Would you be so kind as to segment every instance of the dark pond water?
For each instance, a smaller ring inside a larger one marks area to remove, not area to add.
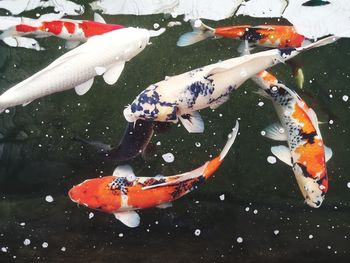
[[[312,209],[305,205],[291,169],[282,163],[271,164],[266,161],[274,142],[260,136],[261,129],[278,120],[271,103],[252,92],[258,88],[252,81],[248,81],[232,94],[231,99],[215,111],[207,109],[200,112],[207,126],[203,134],[189,134],[182,126],[174,125],[167,131],[153,137],[154,153],[145,161],[141,157],[129,162],[137,176],[171,175],[190,170],[210,159],[209,155],[219,153],[226,140],[226,135],[234,125],[236,119],[240,118],[240,134],[224,163],[212,178],[199,189],[177,201],[172,208],[162,209],[154,208],[140,211],[141,225],[134,229],[126,227],[110,215],[79,207],[68,198],[67,192],[74,185],[88,178],[111,174],[116,164],[103,159],[94,151],[70,139],[74,135],[114,144],[118,142],[126,125],[122,111],[143,88],[164,78],[225,59],[237,56],[238,42],[225,39],[210,40],[185,48],[175,46],[178,36],[191,29],[188,23],[170,29],[127,64],[117,84],[110,88],[100,77],[96,78],[93,88],[81,98],[71,90],[37,100],[25,107],[18,106],[0,115],[0,216],[0,248],[6,248],[8,252],[0,252],[0,262],[242,262],[350,262],[350,252],[350,157],[349,153],[350,139],[350,102],[343,99],[344,95],[350,96],[350,41],[342,38],[337,43],[301,54],[293,60],[304,65],[305,89],[297,91],[317,113],[320,121],[325,122],[320,127],[325,143],[332,148],[334,154],[328,165],[330,187],[323,205],[318,209]],[[57,48],[65,43],[61,39],[48,38],[39,40],[47,50],[40,52],[0,45],[0,88],[2,92],[36,72],[67,51]],[[170,20],[161,15],[146,16],[104,16],[108,22],[152,29],[155,22],[164,27]],[[287,23],[283,21],[239,17],[218,22],[208,21],[211,26],[236,24]],[[291,68],[282,64],[270,70],[290,87],[296,88]],[[171,151],[176,157],[174,163],[165,163],[160,155]],[[88,9],[82,18],[90,19],[94,13]],[[54,202],[46,202],[46,196],[52,196]],[[34,17],[35,11],[24,14]]]

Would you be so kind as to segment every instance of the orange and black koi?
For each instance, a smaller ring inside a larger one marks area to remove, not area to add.
[[[134,227],[138,226],[140,222],[140,218],[136,210],[154,207],[165,208],[170,206],[171,202],[181,197],[195,189],[212,175],[218,168],[234,142],[238,131],[238,121],[220,155],[194,170],[182,174],[164,177],[163,176],[149,177],[136,177],[130,166],[121,166],[117,167],[112,176],[108,176],[86,180],[80,184],[73,187],[68,194],[72,201],[90,208],[113,214],[119,220],[129,227]]]
[[[306,203],[310,206],[316,208],[320,207],[328,190],[328,177],[326,163],[332,156],[332,151],[324,145],[322,137],[320,132],[316,113],[299,97],[297,93],[279,82],[276,77],[266,71],[262,71],[252,79],[262,88],[258,93],[263,96],[268,98],[272,101],[280,120],[280,123],[273,124],[266,128],[262,134],[271,139],[279,141],[288,141],[289,148],[283,145],[271,147],[272,153],[282,161],[291,166],[297,180],[298,184]]]

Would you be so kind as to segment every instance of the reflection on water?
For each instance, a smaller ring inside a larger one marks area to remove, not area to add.
[[[333,149],[334,155],[328,164],[330,187],[323,205],[318,209],[311,209],[304,204],[291,169],[282,163],[271,164],[267,162],[273,142],[260,136],[260,131],[278,119],[271,104],[252,93],[258,88],[249,80],[226,103],[216,110],[203,110],[201,114],[206,124],[205,134],[190,134],[181,126],[176,125],[152,138],[155,150],[147,161],[139,157],[130,162],[137,176],[153,176],[159,174],[175,174],[192,169],[219,152],[236,118],[240,118],[240,134],[222,166],[212,178],[196,191],[175,202],[173,208],[141,210],[141,226],[132,230],[124,226],[110,215],[79,207],[68,199],[67,192],[71,187],[87,178],[111,174],[115,166],[114,161],[103,158],[96,152],[70,139],[77,136],[112,144],[122,137],[126,124],[121,110],[145,87],[164,78],[237,55],[238,43],[225,39],[208,40],[186,48],[179,48],[174,44],[181,34],[190,30],[189,23],[169,29],[141,54],[127,64],[121,77],[113,87],[106,86],[102,78],[97,78],[92,90],[80,98],[72,90],[46,97],[24,107],[20,106],[0,115],[0,187],[1,191],[0,220],[0,262],[74,262],[81,260],[99,262],[122,260],[126,262],[161,262],[165,259],[169,262],[254,262],[258,261],[271,262],[295,261],[305,262],[337,260],[343,262],[349,261],[349,196],[349,128],[349,78],[350,67],[346,57],[350,54],[348,39],[343,39],[334,44],[301,54],[298,60],[302,62],[305,79],[304,91],[297,91],[316,111],[320,121],[325,122],[320,127],[325,143]],[[1,92],[36,72],[64,53],[62,40],[50,38],[39,40],[48,48],[41,52],[0,46],[0,88]],[[150,28],[157,22],[163,27],[171,20],[159,15],[147,16],[106,16],[107,22]],[[240,17],[217,22],[210,22],[212,26],[236,24],[261,24],[267,20]],[[291,69],[285,65],[280,65],[271,70],[291,88],[294,84]],[[174,163],[166,163],[161,156],[169,152],[175,155]],[[90,19],[93,14],[89,11],[82,18]],[[53,202],[46,202],[46,196],[52,196]],[[286,21],[268,20],[272,24]]]

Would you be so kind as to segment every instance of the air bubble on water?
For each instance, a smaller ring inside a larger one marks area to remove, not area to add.
[[[175,157],[174,156],[172,153],[165,153],[167,154],[163,154],[162,157],[165,162],[170,163],[174,162]]]
[[[48,243],[47,242],[43,242],[42,245],[43,248],[47,248],[48,247]]]
[[[348,95],[343,95],[342,99],[344,102],[348,101],[349,98]]]
[[[276,158],[273,156],[268,156],[267,159],[268,163],[273,164],[277,163],[276,162]]]
[[[6,108],[5,113],[10,113],[10,111],[11,110],[7,109]]]
[[[153,26],[154,29],[157,29],[161,26],[157,23],[154,23]]]
[[[277,235],[279,234],[279,230],[275,229],[277,230],[274,230],[274,234]]]
[[[225,199],[225,194],[221,194],[223,195],[219,195],[221,196],[219,197],[221,201],[224,201]]]
[[[347,188],[349,188],[350,190],[350,182],[347,183]]]
[[[158,146],[162,145],[161,144],[161,142],[159,141],[155,144]]]
[[[25,226],[26,223],[24,222],[22,222],[21,221],[20,226]]]
[[[197,147],[201,147],[201,143],[199,142],[195,142],[195,146]]]
[[[252,212],[255,214],[259,213],[258,212],[258,210],[256,209]]]
[[[1,250],[2,252],[6,253],[8,250],[8,248],[6,247],[2,247]]]
[[[50,203],[54,201],[53,197],[51,195],[47,195],[45,198],[46,202],[49,202]]]
[[[243,238],[242,237],[238,237],[237,240],[238,243],[242,243],[243,242]]]
[[[121,239],[124,235],[123,233],[119,233],[118,235]]]
[[[62,247],[61,250],[63,252],[67,251],[66,250],[66,247]]]
[[[335,122],[333,120],[329,120],[329,124],[331,125]]]
[[[31,243],[30,239],[25,239],[23,243],[25,246],[31,245],[29,244]]]
[[[264,105],[264,101],[263,103],[262,101],[258,103],[258,106],[261,107]]]
[[[311,239],[313,239],[313,235],[311,233],[308,238]]]
[[[247,212],[251,209],[248,207],[246,207],[245,210]]]
[[[196,235],[194,236],[199,236],[201,234],[201,230],[200,229],[196,229],[194,233]]]
[[[261,132],[262,137],[263,136],[267,135],[266,134],[266,133],[263,129]]]
[[[90,212],[88,216],[89,219],[92,219],[94,217],[94,213]]]

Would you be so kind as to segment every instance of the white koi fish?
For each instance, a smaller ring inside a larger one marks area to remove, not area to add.
[[[78,95],[83,95],[91,88],[95,76],[102,75],[107,84],[112,85],[117,81],[124,67],[125,63],[142,51],[148,44],[150,37],[160,35],[164,30],[153,31],[137,28],[126,28],[118,30],[112,31],[102,35],[92,37],[85,43],[61,56],[45,68],[32,76],[9,89],[0,96],[0,112],[10,107],[22,104],[24,106],[36,99],[55,93],[74,88]]]
[[[136,98],[124,111],[124,116],[128,122],[134,122],[139,119],[164,122],[177,122],[179,118],[186,129],[190,132],[203,132],[204,126],[202,119],[197,111],[208,107],[215,109],[228,100],[231,92],[235,90],[247,80],[259,72],[274,65],[287,60],[306,50],[328,44],[333,42],[337,39],[333,37],[328,37],[303,47],[293,48],[275,49],[230,59],[200,68],[175,76],[166,79],[150,86],[140,93]]]

